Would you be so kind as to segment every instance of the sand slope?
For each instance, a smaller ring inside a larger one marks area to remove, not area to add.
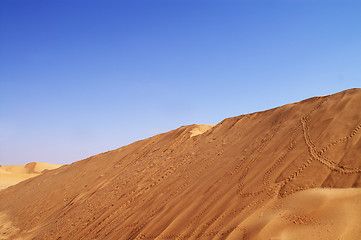
[[[313,98],[269,110],[226,119],[213,127],[203,128],[196,125],[186,126],[59,168],[0,191],[0,221],[11,227],[12,231],[0,233],[4,238],[43,239],[361,239],[360,225],[361,150],[361,89],[353,89],[332,95]]]
[[[361,189],[353,189],[349,188],[343,189],[324,189],[316,188],[302,191],[295,193],[284,198],[275,198],[267,204],[254,211],[248,218],[237,227],[240,231],[233,231],[226,239],[242,239],[243,235],[242,229],[247,231],[247,238],[254,239],[290,239],[294,240],[315,239],[359,239],[361,235],[361,220],[360,216],[361,208]]]
[[[33,162],[25,165],[10,165],[4,166],[0,165],[0,190],[16,184],[29,178],[37,176],[43,172],[45,170],[49,170],[57,168],[61,166],[62,165],[43,163],[37,162]]]

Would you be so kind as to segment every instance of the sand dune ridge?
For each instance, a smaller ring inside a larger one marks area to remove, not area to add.
[[[332,95],[313,98],[265,111],[228,118],[214,126],[184,126],[169,132],[136,142],[116,150],[100,154],[48,172],[0,192],[0,212],[6,213],[7,220],[18,231],[2,234],[10,238],[37,239],[356,239],[361,238],[360,226],[361,186],[361,89],[352,89]]]

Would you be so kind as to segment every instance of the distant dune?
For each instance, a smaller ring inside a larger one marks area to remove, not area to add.
[[[61,166],[61,165],[52,164],[36,162],[34,162],[24,165],[10,165],[4,166],[0,165],[0,190],[16,184],[24,180],[37,176],[43,172],[45,170],[49,170],[57,168]]]
[[[361,89],[352,89],[332,95],[313,98],[265,111],[228,118],[214,126],[200,125],[184,126],[172,131],[165,133],[49,171],[45,171],[41,175],[0,191],[0,239],[193,239],[281,239],[285,240],[324,239],[361,240]]]

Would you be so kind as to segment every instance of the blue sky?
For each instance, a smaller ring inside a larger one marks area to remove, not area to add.
[[[133,0],[129,1],[55,0],[0,0],[0,165],[23,164],[34,161],[66,164],[146,138],[188,124],[216,124],[225,118],[271,108],[319,95],[330,94],[350,88],[361,87],[361,1],[294,0],[241,1],[215,0]]]

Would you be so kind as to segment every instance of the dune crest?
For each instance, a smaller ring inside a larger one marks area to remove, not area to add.
[[[216,125],[207,125],[195,124],[191,131],[189,132],[191,132],[191,136],[189,137],[192,137],[202,134],[210,129]]]
[[[361,172],[361,89],[351,89],[333,95],[312,98],[265,111],[228,118],[213,127],[186,126],[136,142],[113,151],[105,152],[57,169],[43,172],[41,176],[21,182],[15,186],[0,191],[0,212],[6,213],[6,222],[18,230],[12,232],[11,238],[36,239],[238,239],[361,239],[359,228],[361,216],[360,206]],[[11,237],[9,232],[0,233],[4,237]]]

